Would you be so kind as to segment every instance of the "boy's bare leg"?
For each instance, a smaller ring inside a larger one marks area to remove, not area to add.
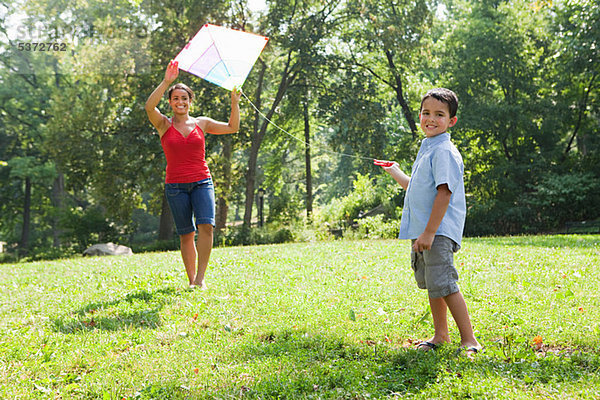
[[[191,232],[191,233],[180,235],[180,248],[183,261],[186,271],[188,278],[189,284],[193,284],[192,283],[196,274],[196,264],[197,254],[196,245],[194,240],[195,232]]]
[[[435,344],[450,342],[447,320],[447,306],[446,302],[443,297],[437,298],[429,297],[429,301],[433,320],[434,328],[434,335],[428,342]]]
[[[205,274],[208,264],[213,244],[213,226],[209,224],[202,224],[198,226],[198,234],[196,246],[198,253],[198,269],[193,280],[193,284],[203,289],[208,288],[204,282]]]
[[[448,307],[458,327],[461,337],[461,346],[467,348],[474,347],[479,349],[481,346],[475,337],[468,312],[468,310],[463,296],[461,292],[456,292],[443,298]]]

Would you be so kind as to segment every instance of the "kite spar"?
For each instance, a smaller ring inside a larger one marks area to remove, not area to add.
[[[179,68],[202,78],[226,89],[231,91],[235,87],[240,88],[268,41],[267,37],[210,24],[205,24],[186,45],[177,56],[174,61],[178,62]]]

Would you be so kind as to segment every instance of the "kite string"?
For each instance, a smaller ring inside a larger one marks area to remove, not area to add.
[[[367,157],[359,155],[353,154],[349,154],[326,149],[321,146],[314,146],[307,142],[293,135],[275,123],[271,120],[255,106],[252,102],[246,95],[242,90],[242,94],[259,115],[261,115],[267,122],[271,124],[278,129],[294,139],[304,144],[309,148],[320,148],[322,151],[330,153],[348,157],[364,159],[372,161],[374,159],[371,157]]]

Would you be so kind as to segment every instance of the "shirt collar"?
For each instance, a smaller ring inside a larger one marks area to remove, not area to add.
[[[433,137],[426,137],[423,141],[423,145],[427,147],[432,147],[443,142],[451,140],[450,139],[450,134],[447,132],[445,132],[440,134]]]

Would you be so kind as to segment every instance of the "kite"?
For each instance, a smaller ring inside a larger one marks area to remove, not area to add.
[[[231,90],[235,87],[240,88],[245,80],[257,59],[267,43],[267,37],[210,24],[205,24],[186,45],[177,56],[174,61],[178,62],[179,68],[202,78],[226,89]]]

